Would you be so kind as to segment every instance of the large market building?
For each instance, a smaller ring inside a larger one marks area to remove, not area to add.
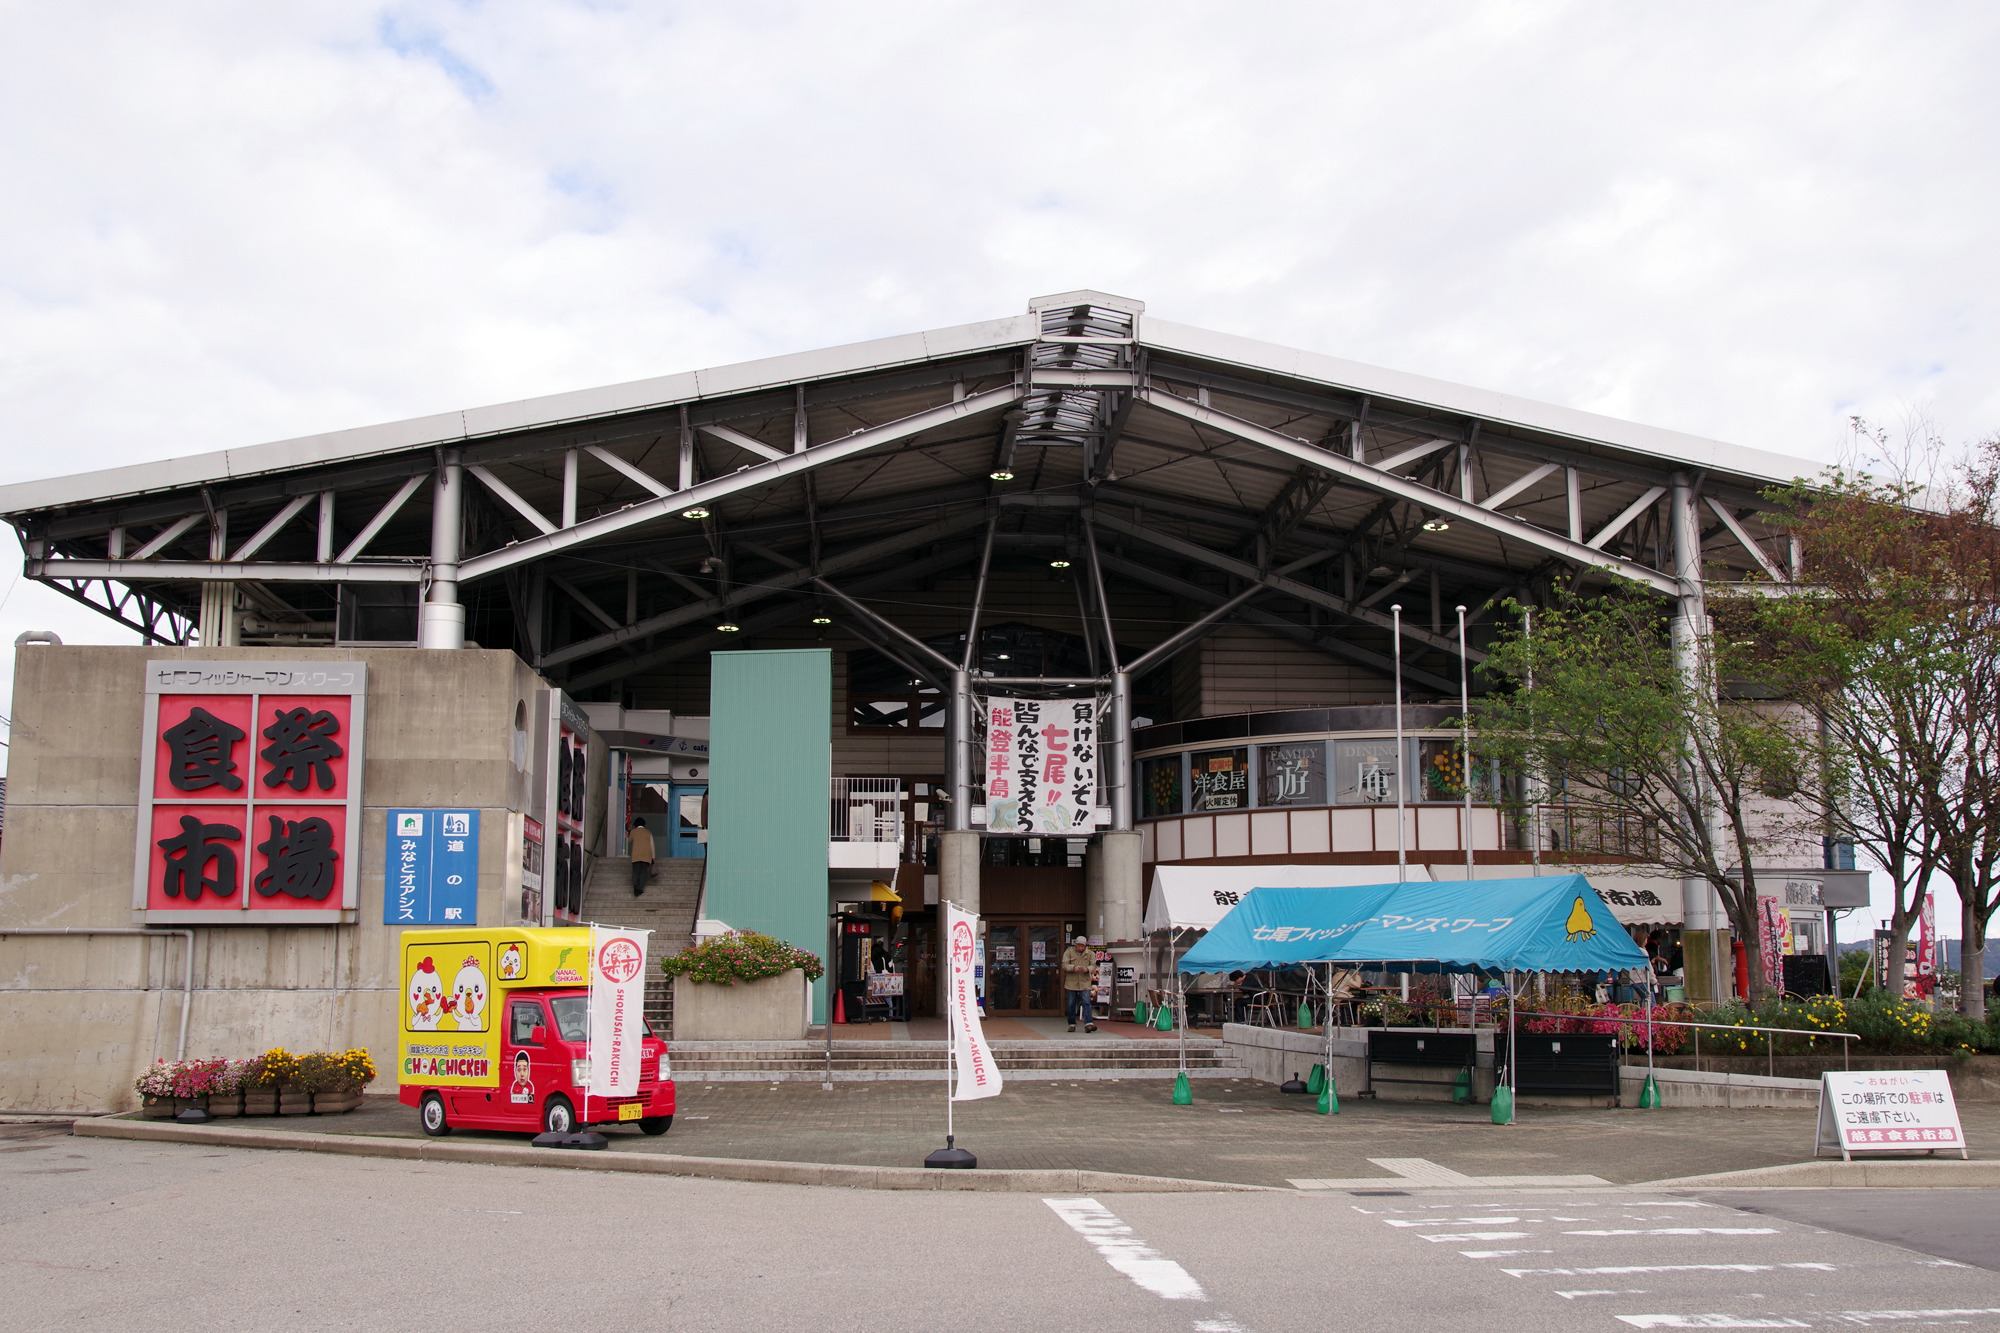
[[[400,1002],[393,936],[406,923],[624,920],[684,943],[699,918],[827,952],[829,907],[901,899],[902,913],[864,946],[867,967],[902,973],[908,1013],[934,1004],[937,904],[952,900],[984,916],[990,1011],[1034,1015],[1061,1008],[1055,960],[1073,932],[1133,942],[1158,868],[1303,866],[1393,880],[1399,859],[1440,879],[1582,863],[1631,927],[1709,930],[1709,893],[1644,872],[1642,849],[1551,804],[1531,820],[1431,779],[1453,752],[1463,666],[1477,667],[1504,599],[1535,602],[1562,576],[1625,577],[1651,588],[1698,624],[1711,583],[1790,580],[1793,566],[1760,492],[1812,469],[1806,462],[1167,322],[1132,300],[1085,290],[1037,299],[1015,316],[798,355],[0,488],[33,577],[136,631],[139,647],[19,646],[0,902],[0,949],[15,1011],[0,1106],[68,1110],[121,1104],[135,1071],[159,1056],[243,1054],[271,1045],[391,1048]],[[982,750],[994,701],[1025,700],[1076,760],[1061,831],[1029,820]],[[664,858],[659,890],[636,902],[626,888],[628,829],[649,825]],[[1811,903],[1796,902],[1800,949],[1820,947]]]

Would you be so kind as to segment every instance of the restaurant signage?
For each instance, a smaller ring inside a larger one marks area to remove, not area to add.
[[[1969,1155],[1946,1070],[1910,1070],[1906,1071],[1833,1072],[1823,1073],[1817,1130],[1816,1157],[1824,1149],[1838,1149],[1844,1161],[1856,1153],[1958,1150],[1962,1158]]]
[[[358,864],[351,847],[360,827],[367,664],[353,661],[163,661],[147,662],[134,877],[134,908],[148,924],[312,924],[351,920],[358,903]]]
[[[1099,706],[1096,699],[1033,700],[992,698],[984,702],[987,738],[985,771],[987,832],[1034,836],[1088,833],[1094,828],[1097,799],[1097,721]]]
[[[982,1099],[1000,1094],[1004,1080],[984,1037],[979,1004],[975,989],[977,917],[949,903],[945,905],[947,953],[947,1005],[951,1050],[957,1077],[950,1101]]]
[[[630,1096],[637,1093],[645,1027],[643,1018],[646,956],[650,931],[591,926],[591,969],[588,1001],[589,1023],[587,1045],[589,1070],[588,1091],[597,1097]]]

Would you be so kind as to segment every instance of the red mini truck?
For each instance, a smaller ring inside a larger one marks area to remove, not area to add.
[[[626,1095],[600,1096],[589,1092],[592,932],[589,928],[405,930],[401,936],[404,1003],[399,1035],[399,1099],[418,1110],[425,1133],[440,1137],[455,1128],[566,1134],[592,1125],[633,1124],[650,1136],[668,1131],[676,1107],[667,1046],[641,1022],[636,1090]]]

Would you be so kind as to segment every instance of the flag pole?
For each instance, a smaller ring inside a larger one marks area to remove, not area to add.
[[[1462,603],[1456,607],[1461,664],[1461,780],[1463,798],[1466,878],[1469,883],[1474,877],[1475,867],[1473,829],[1472,775],[1473,771],[1470,742],[1469,693],[1469,667],[1467,637],[1466,607]]]
[[[1407,877],[1407,857],[1405,824],[1406,812],[1406,788],[1402,765],[1407,762],[1403,710],[1403,695],[1401,670],[1402,656],[1400,623],[1402,607],[1398,602],[1392,606],[1392,626],[1396,745],[1395,776],[1397,795],[1397,857],[1398,883],[1405,882]],[[1405,980],[1405,997],[1408,992]]]

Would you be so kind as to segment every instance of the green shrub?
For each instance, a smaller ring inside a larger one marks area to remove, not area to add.
[[[819,957],[766,934],[742,933],[719,936],[661,961],[661,969],[668,977],[685,977],[694,981],[724,985],[773,977],[794,969],[803,970],[808,981],[818,980],[824,970]]]

